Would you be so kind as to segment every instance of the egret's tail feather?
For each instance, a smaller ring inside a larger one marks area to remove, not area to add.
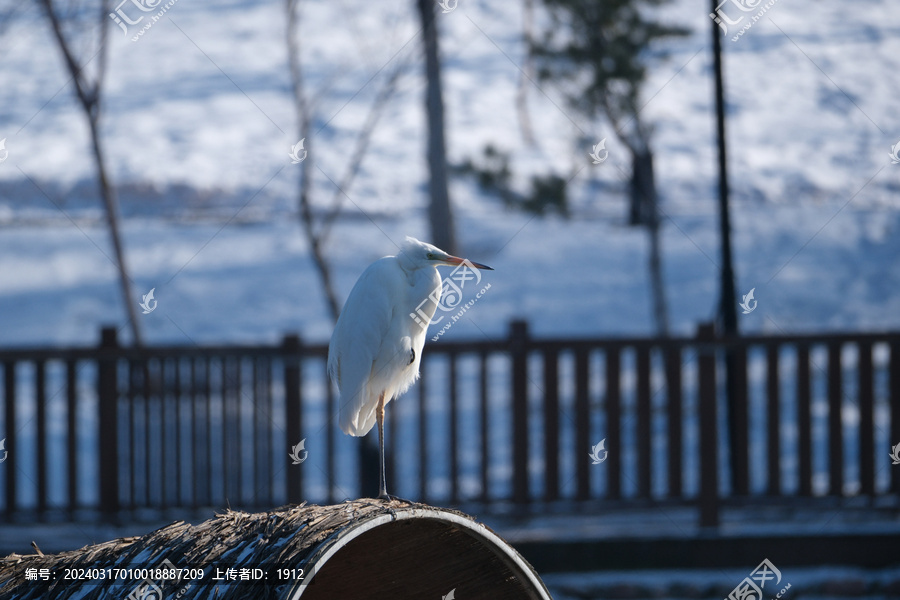
[[[340,426],[343,432],[349,435],[358,437],[366,435],[374,426],[376,419],[377,398],[372,399],[365,389],[356,393],[353,398],[346,400],[342,397],[340,401]]]

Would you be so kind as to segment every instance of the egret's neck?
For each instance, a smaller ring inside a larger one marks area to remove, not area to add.
[[[424,264],[414,260],[405,253],[400,253],[397,257],[397,263],[400,267],[409,277],[413,277],[416,273],[416,271],[433,266],[431,265]]]
[[[440,275],[437,268],[432,264],[423,263],[404,257],[398,257],[398,265],[404,273],[408,283],[412,286],[425,285],[431,288],[435,286],[440,286]]]

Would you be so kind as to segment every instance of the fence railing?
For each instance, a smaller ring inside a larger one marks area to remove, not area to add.
[[[672,502],[698,506],[702,524],[715,526],[722,503],[787,499],[802,503],[815,497],[880,496],[896,503],[900,491],[900,466],[891,469],[891,446],[900,443],[900,333],[717,337],[710,326],[700,326],[696,337],[671,339],[533,339],[524,322],[513,322],[505,340],[431,343],[426,347],[420,382],[387,408],[388,484],[392,493],[425,502],[511,506],[536,510],[551,504],[627,506]],[[279,346],[120,347],[113,329],[103,329],[99,347],[0,350],[2,404],[0,482],[0,514],[7,520],[26,513],[49,516],[226,506],[253,510],[298,501],[327,502],[374,494],[376,467],[370,463],[371,444],[339,432],[337,399],[325,375],[326,348],[288,335]],[[726,355],[734,371],[728,395],[724,381]]]

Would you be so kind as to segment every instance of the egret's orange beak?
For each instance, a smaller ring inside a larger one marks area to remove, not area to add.
[[[493,268],[486,265],[469,260],[450,255],[444,262],[449,265],[457,266],[467,262],[472,266],[482,270],[494,270]]]

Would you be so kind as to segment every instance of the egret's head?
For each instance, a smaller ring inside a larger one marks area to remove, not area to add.
[[[434,246],[411,237],[407,237],[398,258],[404,262],[411,268],[422,268],[430,266],[457,266],[463,263],[465,259],[454,256]],[[474,267],[486,270],[493,270],[491,267],[471,261],[467,261]]]

